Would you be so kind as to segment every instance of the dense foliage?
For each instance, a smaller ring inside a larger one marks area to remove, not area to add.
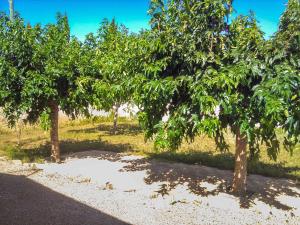
[[[253,16],[239,16],[229,24],[228,19],[232,10],[230,1],[169,1],[167,6],[164,6],[163,1],[153,1],[150,11],[152,15],[152,40],[144,71],[144,81],[138,89],[138,99],[143,109],[140,115],[142,123],[147,130],[147,136],[151,137],[156,134],[157,145],[164,148],[176,149],[185,137],[191,141],[196,135],[203,133],[216,137],[217,142],[221,148],[225,148],[223,133],[229,125],[234,130],[240,128],[247,133],[252,144],[254,127],[262,116],[252,103],[253,87],[261,81],[262,72],[264,68],[262,50],[264,42],[263,35],[259,29]],[[169,114],[169,119],[163,123],[162,117]]]
[[[299,139],[300,129],[300,57],[300,2],[297,0],[290,0],[288,3],[287,8],[281,18],[279,28],[276,34],[267,43],[265,55],[268,67],[269,67],[263,82],[261,84],[257,89],[257,94],[259,97],[259,108],[263,103],[265,106],[266,124],[272,124],[270,130],[275,129],[279,124],[284,129],[287,135],[286,136],[285,144],[287,148],[297,143]]]
[[[266,144],[269,155],[275,160],[280,146],[276,130],[281,124],[287,132],[285,136],[285,147],[290,150],[291,145],[295,144],[299,133],[299,18],[299,1],[291,0],[282,18],[278,33],[269,41],[265,40],[253,14],[236,17],[230,21],[232,10],[232,1],[222,0],[213,0],[193,1],[177,0],[171,1],[152,0],[150,9],[151,25],[150,42],[143,65],[143,72],[138,78],[137,101],[141,108],[140,119],[142,125],[146,131],[146,138],[155,138],[156,147],[167,149],[177,149],[184,139],[192,142],[194,137],[203,133],[215,138],[218,147],[223,150],[228,147],[223,134],[229,130],[236,135],[236,161],[233,190],[238,192],[246,187],[247,144],[252,158],[259,155],[260,144]]]
[[[11,22],[5,14],[1,14],[0,21],[1,25],[0,28],[0,75],[1,79],[0,86],[0,106],[3,107],[3,111],[9,122],[13,124],[23,111],[19,106],[22,105],[22,89],[26,74],[31,72],[32,70],[31,64],[34,53],[32,43],[39,28],[31,29],[26,29],[23,22],[17,18],[15,22]]]
[[[1,17],[1,83],[1,100],[4,111],[10,122],[14,122],[21,112],[26,114],[26,119],[30,122],[36,122],[41,115],[49,111],[49,103],[54,102],[60,106],[60,109],[68,115],[75,116],[81,113],[85,113],[89,103],[84,91],[80,88],[82,79],[81,64],[81,45],[79,41],[70,37],[69,25],[66,17],[59,15],[57,19],[57,24],[51,24],[43,28],[37,25],[36,27],[25,26],[21,19],[17,18],[12,24],[4,14]]]
[[[90,103],[92,108],[96,109],[110,111],[112,108],[117,118],[117,113],[120,106],[125,104],[132,103],[132,88],[130,80],[134,77],[130,66],[129,59],[133,53],[131,46],[133,45],[136,36],[132,34],[129,34],[127,28],[122,25],[118,25],[114,19],[110,21],[106,20],[103,20],[99,29],[96,35],[92,34],[87,35],[86,39],[83,46],[84,51],[88,57],[89,65],[84,74],[89,77],[89,82],[86,83],[86,88],[92,90],[92,97]],[[116,120],[114,129],[116,129]]]
[[[25,120],[31,123],[36,123],[40,118],[48,128],[55,128],[51,130],[51,139],[56,139],[52,144],[59,153],[57,126],[58,114],[59,109],[68,115],[74,117],[83,113],[87,113],[90,99],[86,89],[82,88],[81,82],[85,80],[82,70],[81,52],[81,43],[76,39],[70,37],[70,31],[68,21],[66,16],[58,15],[56,24],[50,24],[43,28],[38,25],[34,27],[24,25],[24,22],[19,18],[15,18],[14,22],[10,21],[6,15],[2,14],[0,19],[1,23],[1,47],[0,58],[1,70],[0,74],[1,80],[0,89],[1,97],[0,104],[3,108],[4,113],[11,125],[14,124],[21,114],[25,115]],[[58,155],[56,160],[59,161],[59,154]]]
[[[120,105],[130,101],[130,94],[126,92],[128,89],[126,84],[128,75],[127,60],[129,57],[129,37],[127,28],[123,26],[119,26],[114,19],[110,22],[104,19],[96,37],[96,65],[98,70],[101,74],[101,77],[95,77],[95,82],[94,86],[95,94],[95,105],[97,108],[109,110],[115,105]]]
[[[263,141],[269,146],[270,154],[275,158],[279,146],[275,131],[279,121],[275,112],[278,100],[285,105],[280,108],[285,109],[289,106],[300,106],[289,101],[297,101],[295,94],[293,96],[282,93],[276,93],[284,98],[272,97],[273,102],[261,102],[262,95],[261,91],[267,94],[269,90],[267,84],[280,91],[288,92],[282,81],[277,81],[278,85],[274,85],[275,80],[270,80],[270,76],[280,68],[295,71],[287,74],[293,76],[296,84],[299,77],[299,2],[296,0],[289,3],[287,10],[282,17],[278,32],[272,40],[266,42],[253,14],[246,16],[239,16],[229,23],[227,18],[231,16],[231,1],[169,1],[166,7],[162,1],[152,1],[150,12],[152,16],[152,41],[148,53],[148,59],[145,64],[141,85],[138,94],[138,102],[142,105],[141,120],[147,131],[147,138],[156,135],[157,144],[164,148],[177,148],[185,136],[190,140],[200,133],[205,133],[216,137],[216,140],[221,148],[226,147],[222,133],[229,125],[233,132],[238,128],[246,134],[253,154],[259,150],[259,142]],[[285,79],[292,83],[291,77],[276,76],[276,79]],[[162,118],[169,114],[169,119],[164,122]],[[296,87],[289,86],[295,90],[300,90]],[[283,70],[276,73],[283,74]],[[300,112],[294,108],[293,112]],[[289,134],[296,134],[292,130]],[[274,63],[278,64],[274,69]]]

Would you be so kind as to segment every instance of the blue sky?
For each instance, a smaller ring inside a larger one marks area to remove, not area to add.
[[[55,21],[55,16],[57,12],[67,13],[69,20],[72,34],[83,40],[85,35],[90,32],[95,32],[99,26],[102,19],[106,18],[110,19],[115,17],[118,22],[122,23],[128,27],[130,31],[137,32],[141,29],[149,27],[148,23],[149,19],[147,12],[149,5],[149,0],[15,0],[15,10],[21,13],[21,15],[26,21],[32,24],[38,23],[46,24]],[[250,10],[254,11],[261,26],[267,37],[276,31],[280,16],[284,10],[287,0],[235,0],[234,3],[235,8],[238,14],[247,14]],[[8,11],[8,0],[0,0],[0,11]]]

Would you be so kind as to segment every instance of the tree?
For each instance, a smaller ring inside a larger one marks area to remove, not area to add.
[[[236,137],[235,164],[232,191],[239,194],[246,192],[247,164],[247,145],[249,145],[250,154],[253,156],[258,153],[260,148],[259,143],[260,138],[264,137],[264,142],[267,143],[271,152],[277,149],[277,139],[274,140],[275,130],[269,132],[269,127],[262,123],[265,119],[262,108],[257,107],[255,94],[253,90],[258,84],[260,84],[265,73],[265,67],[263,50],[265,42],[264,43],[263,34],[259,29],[256,21],[253,15],[248,16],[240,16],[233,20],[229,27],[229,41],[228,46],[230,47],[227,55],[223,59],[224,63],[219,73],[211,80],[218,85],[212,84],[213,90],[219,90],[215,93],[215,97],[220,102],[220,108],[219,119],[221,123],[221,127],[224,131],[229,126]]]
[[[58,15],[56,24],[49,24],[43,30],[38,26],[27,30],[22,20],[17,20],[14,24],[2,23],[3,43],[7,51],[2,51],[2,65],[1,75],[6,79],[1,90],[7,90],[1,95],[5,97],[2,102],[6,116],[13,124],[18,117],[23,112],[26,116],[26,122],[34,123],[39,120],[49,122],[51,145],[51,156],[56,162],[60,162],[60,152],[58,134],[58,124],[59,110],[70,116],[75,117],[80,114],[87,114],[91,93],[88,93],[89,89],[83,88],[88,79],[83,74],[83,65],[81,62],[82,51],[80,42],[76,39],[70,37],[70,31],[67,18],[66,16]],[[19,38],[12,38],[15,36]]]
[[[46,27],[37,50],[37,58],[38,70],[36,74],[32,74],[32,78],[25,84],[25,88],[27,97],[31,103],[27,113],[30,119],[34,121],[44,114],[48,115],[51,122],[50,129],[52,156],[56,161],[60,161],[60,153],[58,135],[58,119],[59,109],[67,115],[73,118],[81,114],[87,115],[90,101],[90,89],[84,89],[84,84],[90,80],[85,75],[83,69],[84,66],[81,61],[81,43],[75,38],[70,38],[70,30],[67,17],[58,15],[56,24],[51,24]]]
[[[119,26],[114,19],[110,22],[104,19],[96,37],[94,37],[96,44],[94,51],[96,52],[96,57],[95,66],[99,72],[98,74],[94,74],[95,82],[93,86],[95,95],[94,108],[108,110],[113,109],[114,118],[113,127],[113,134],[115,134],[117,130],[117,125],[118,111],[120,106],[131,101],[131,97],[128,79],[129,75],[128,60],[130,51],[129,47],[130,43],[130,39],[127,28],[123,25]]]
[[[205,100],[205,105],[201,105],[196,99],[192,92],[201,77],[211,71],[211,68],[220,68],[226,36],[222,33],[228,33],[227,29],[226,18],[230,11],[230,1],[205,1],[201,2],[195,1],[169,1],[166,7],[162,1],[157,0],[152,2],[149,12],[151,16],[152,31],[147,38],[149,43],[147,60],[142,68],[145,75],[138,76],[137,79],[141,87],[137,87],[138,92],[136,97],[142,111],[139,115],[142,125],[146,130],[146,137],[149,138],[157,133],[156,145],[161,147],[173,149],[177,149],[185,136],[192,140],[196,134],[195,119],[200,121],[204,116],[206,110],[212,112],[215,107],[213,97],[206,93],[206,86],[202,85],[203,103]],[[169,113],[169,120],[165,123],[162,122],[162,117]],[[207,116],[205,121],[215,120],[211,116]]]
[[[235,166],[232,191],[237,194],[243,194],[246,190],[247,164],[247,149],[248,145],[251,157],[259,154],[260,143],[266,144],[269,155],[275,156],[279,149],[279,142],[276,135],[277,121],[269,120],[269,116],[265,115],[266,105],[261,103],[261,95],[257,90],[270,70],[265,61],[265,41],[253,14],[246,16],[239,16],[229,22],[229,17],[232,11],[232,0],[221,0],[188,1],[182,0],[168,1],[166,6],[162,0],[152,0],[149,12],[151,16],[151,32],[146,56],[142,63],[142,72],[136,78],[136,100],[141,110],[139,116],[142,126],[146,132],[146,138],[155,138],[155,144],[158,148],[171,149],[177,149],[184,139],[191,141],[198,135],[203,133],[215,138],[218,147],[225,151],[228,147],[223,134],[229,129],[236,137]],[[166,115],[170,116],[166,122],[162,118]]]

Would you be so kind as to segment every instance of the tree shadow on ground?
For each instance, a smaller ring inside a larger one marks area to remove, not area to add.
[[[116,134],[114,135],[135,135],[143,133],[141,128],[138,124],[126,123],[120,123],[119,125],[118,123]],[[113,133],[113,127],[112,125],[104,124],[100,124],[98,127],[82,129],[76,129],[70,130],[67,132],[72,133],[89,133],[87,134],[103,132],[108,135],[114,134]]]
[[[71,140],[61,141],[60,145],[63,154],[79,153],[73,155],[79,158],[92,157],[114,161],[120,161],[128,164],[121,171],[146,171],[147,175],[144,180],[148,184],[159,182],[163,183],[157,192],[162,195],[168,194],[179,185],[185,184],[191,192],[197,195],[202,196],[216,195],[220,193],[225,193],[232,194],[229,192],[232,179],[233,159],[233,155],[229,153],[225,153],[218,155],[214,155],[208,152],[170,153],[158,153],[150,155],[148,159],[124,160],[122,158],[123,154],[118,153],[130,152],[134,148],[129,144],[112,144],[101,140],[95,141],[87,140],[81,141]],[[288,210],[292,208],[276,199],[282,194],[292,197],[300,197],[299,185],[296,181],[292,181],[281,179],[277,179],[255,175],[248,175],[248,192],[246,196],[240,198],[240,207],[250,208],[253,203],[257,199],[267,204],[283,210]],[[298,167],[281,167],[277,165],[266,164],[258,162],[261,169],[268,169],[273,170],[279,168],[278,173],[287,176],[288,172],[300,170]],[[50,156],[50,146],[47,144],[35,149],[28,149],[23,151],[35,152],[29,154],[46,157]],[[165,159],[169,161],[180,162],[185,162],[189,164],[165,162],[157,159]],[[224,170],[215,169],[203,166],[195,165],[196,164],[213,166]],[[204,186],[204,182],[214,186],[211,190]],[[249,169],[251,170],[251,164]]]
[[[150,156],[152,158],[164,159],[170,161],[177,162],[181,162],[189,164],[195,164],[208,166],[215,167],[219,169],[234,170],[234,162],[235,158],[233,153],[227,152],[221,152],[217,154],[210,151],[205,151],[201,152],[194,151],[190,152],[186,152],[165,152],[151,153]],[[300,172],[300,167],[296,166],[287,166],[282,163],[269,164],[258,160],[252,160],[248,159],[248,174],[259,174],[271,177],[282,178],[288,178],[296,180],[300,178],[295,174]]]
[[[85,140],[81,141],[71,140],[64,140],[66,141],[61,141],[60,144],[62,154],[66,154],[71,153],[88,151],[92,150],[96,150],[112,152],[128,152],[132,151],[132,147],[129,143],[123,144],[112,144],[107,141],[97,140]]]
[[[60,225],[70,224],[75,225],[92,224],[96,225],[99,224],[129,224],[114,217],[92,208],[77,201],[54,191],[35,182],[23,176],[19,176],[0,173],[0,213],[1,211],[0,222],[1,225],[19,225],[23,224],[38,225],[49,225],[53,224]]]
[[[60,142],[60,146],[62,157],[64,160],[64,155],[78,152],[82,152],[94,150],[98,151],[119,152],[129,152],[133,151],[131,144],[111,144],[107,141],[97,140],[83,140],[79,141],[75,140],[65,140]],[[12,149],[12,152],[9,152],[10,157],[14,159],[24,160],[25,159],[30,162],[34,162],[37,159],[43,158],[47,160],[50,160],[51,151],[50,153],[51,146],[49,141],[39,146],[32,148]]]
[[[147,175],[144,180],[148,185],[157,182],[165,182],[157,192],[163,195],[168,193],[177,186],[185,184],[192,193],[202,196],[216,195],[220,193],[226,193],[230,194],[231,184],[233,177],[233,172],[228,170],[222,170],[196,165],[190,165],[169,163],[148,159],[140,159],[132,161],[123,161],[129,164],[122,169],[125,171],[138,171],[147,170]],[[294,191],[300,186],[295,182],[282,179],[274,179],[257,175],[248,175],[247,191],[247,195],[240,197],[240,206],[244,208],[249,208],[253,204],[255,199],[257,199],[267,204],[283,210],[289,210],[293,208],[280,202],[276,198],[282,194],[293,197],[300,197],[300,191]],[[205,187],[204,182],[214,186],[212,189]]]
[[[189,191],[199,196],[214,196],[223,193],[232,194],[230,191],[233,172],[228,170],[221,170],[199,165],[189,165],[181,163],[176,163],[168,162],[151,158],[122,159],[123,154],[115,153],[95,152],[95,150],[92,154],[95,158],[113,161],[119,161],[127,164],[119,172],[127,172],[146,171],[146,176],[143,178],[146,184],[162,183],[157,191],[158,194],[163,195],[167,195],[179,185],[186,185]],[[247,187],[248,191],[246,195],[242,197],[238,196],[240,201],[240,207],[245,208],[249,208],[258,200],[282,210],[291,210],[292,207],[279,201],[277,198],[281,195],[285,195],[289,197],[299,198],[300,196],[299,184],[293,181],[284,179],[277,179],[256,175],[249,175]],[[90,157],[89,151],[76,156],[80,158]],[[209,183],[210,188],[206,187]]]
[[[227,152],[216,154],[209,151],[187,151],[185,152],[165,152],[147,153],[148,157],[155,159],[155,158],[169,161],[186,163],[187,164],[211,166],[221,169],[232,170],[234,169],[234,154]],[[61,154],[66,154],[96,150],[112,152],[135,152],[133,146],[129,143],[125,143],[113,144],[108,141],[100,140],[75,140],[71,139],[69,140],[64,140],[60,142]],[[259,161],[248,161],[248,172],[251,174],[260,174],[271,177],[288,178],[298,180],[299,178],[300,167],[296,166],[292,167],[290,166],[286,166],[282,163],[270,164]],[[30,161],[33,161],[37,158],[44,158],[48,159],[50,156],[50,151],[51,147],[49,142],[44,143],[33,148],[11,149],[14,151],[10,153],[12,159],[18,159],[22,160],[25,156]]]

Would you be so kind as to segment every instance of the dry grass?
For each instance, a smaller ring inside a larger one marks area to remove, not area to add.
[[[176,152],[155,152],[151,141],[145,143],[143,134],[136,121],[130,121],[123,119],[120,120],[118,134],[114,135],[111,134],[112,124],[109,120],[104,118],[88,119],[84,119],[73,121],[63,118],[60,122],[59,137],[60,135],[62,153],[66,153],[91,150],[102,150],[122,152],[132,152],[135,154],[143,154],[150,157],[182,162],[186,163],[207,165],[223,169],[233,169],[234,138],[230,135],[227,136],[227,141],[230,147],[230,151],[222,153],[217,150],[213,140],[205,136],[200,136],[192,143],[184,143],[180,149]],[[0,125],[0,154],[6,154],[12,158],[16,158],[25,161],[40,161],[49,156],[49,133],[41,129],[38,125],[34,126],[27,126],[22,127],[20,147],[16,148],[18,141],[18,132],[14,129],[10,129],[2,122]],[[249,172],[271,176],[280,177],[287,177],[296,179],[300,179],[300,147],[295,148],[293,156],[284,150],[280,151],[276,162],[270,159],[262,147],[261,153],[259,161],[249,162]]]

